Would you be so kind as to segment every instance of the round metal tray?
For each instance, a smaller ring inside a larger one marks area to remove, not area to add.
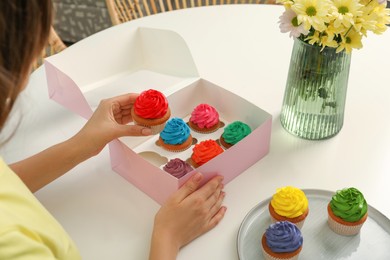
[[[390,259],[390,220],[385,216],[374,208],[368,205],[369,216],[364,224],[359,234],[354,236],[342,236],[335,233],[328,227],[327,220],[327,206],[334,192],[319,190],[303,190],[309,201],[309,214],[302,229],[303,239],[303,248],[298,259],[305,259],[309,260],[316,259],[371,259],[380,260]],[[268,210],[268,204],[271,199],[270,197],[257,205],[246,215],[238,231],[237,244],[238,255],[240,260],[257,260],[264,259],[261,249],[261,237],[271,222]]]

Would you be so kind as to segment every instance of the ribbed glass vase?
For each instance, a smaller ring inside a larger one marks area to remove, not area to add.
[[[291,57],[289,70],[281,113],[281,124],[287,131],[301,138],[313,140],[317,140],[329,138],[337,134],[343,126],[345,105],[350,65],[351,55],[343,51],[337,54],[334,48],[325,47],[322,51],[320,47],[306,43],[299,39],[295,39]]]

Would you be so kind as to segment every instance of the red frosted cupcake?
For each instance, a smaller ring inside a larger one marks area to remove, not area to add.
[[[223,153],[224,150],[220,147],[216,141],[212,140],[205,140],[195,145],[194,149],[193,147],[193,152],[190,159],[192,165],[196,168],[204,164],[215,157],[222,153]]]
[[[199,104],[199,105],[195,107],[191,114],[191,116],[188,123],[191,129],[192,129],[197,132],[202,133],[210,133],[215,131],[219,129],[220,125],[219,114],[215,108],[207,104]]]
[[[145,126],[151,128],[152,134],[156,134],[160,132],[164,129],[166,121],[170,118],[171,112],[166,98],[161,92],[151,89],[143,92],[137,97],[134,105],[131,110],[131,114],[134,122],[139,125]]]

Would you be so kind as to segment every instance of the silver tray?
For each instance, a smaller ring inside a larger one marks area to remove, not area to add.
[[[304,191],[309,201],[309,214],[302,229],[303,239],[303,248],[300,254],[299,259],[303,260],[324,259],[328,260],[333,259],[365,259],[386,260],[390,259],[390,220],[376,209],[368,205],[369,216],[358,235],[349,237],[339,235],[330,230],[327,224],[327,206],[334,192],[319,190],[305,189]],[[264,259],[261,249],[261,237],[271,222],[268,210],[268,204],[271,199],[271,197],[257,205],[246,215],[238,231],[237,244],[238,255],[240,260],[259,260]]]

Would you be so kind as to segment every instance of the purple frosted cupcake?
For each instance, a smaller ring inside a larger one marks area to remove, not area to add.
[[[178,158],[174,158],[176,159],[171,159],[163,168],[163,170],[167,172],[173,176],[177,178],[179,178],[183,177],[186,173],[190,172],[194,169],[188,163]]]
[[[303,242],[303,238],[301,232],[298,227],[294,224],[288,221],[280,221],[282,222],[277,222],[270,225],[265,232],[262,237],[262,242],[261,242],[263,254],[266,260],[277,260],[281,259],[286,260],[290,260],[297,259],[302,249]]]

